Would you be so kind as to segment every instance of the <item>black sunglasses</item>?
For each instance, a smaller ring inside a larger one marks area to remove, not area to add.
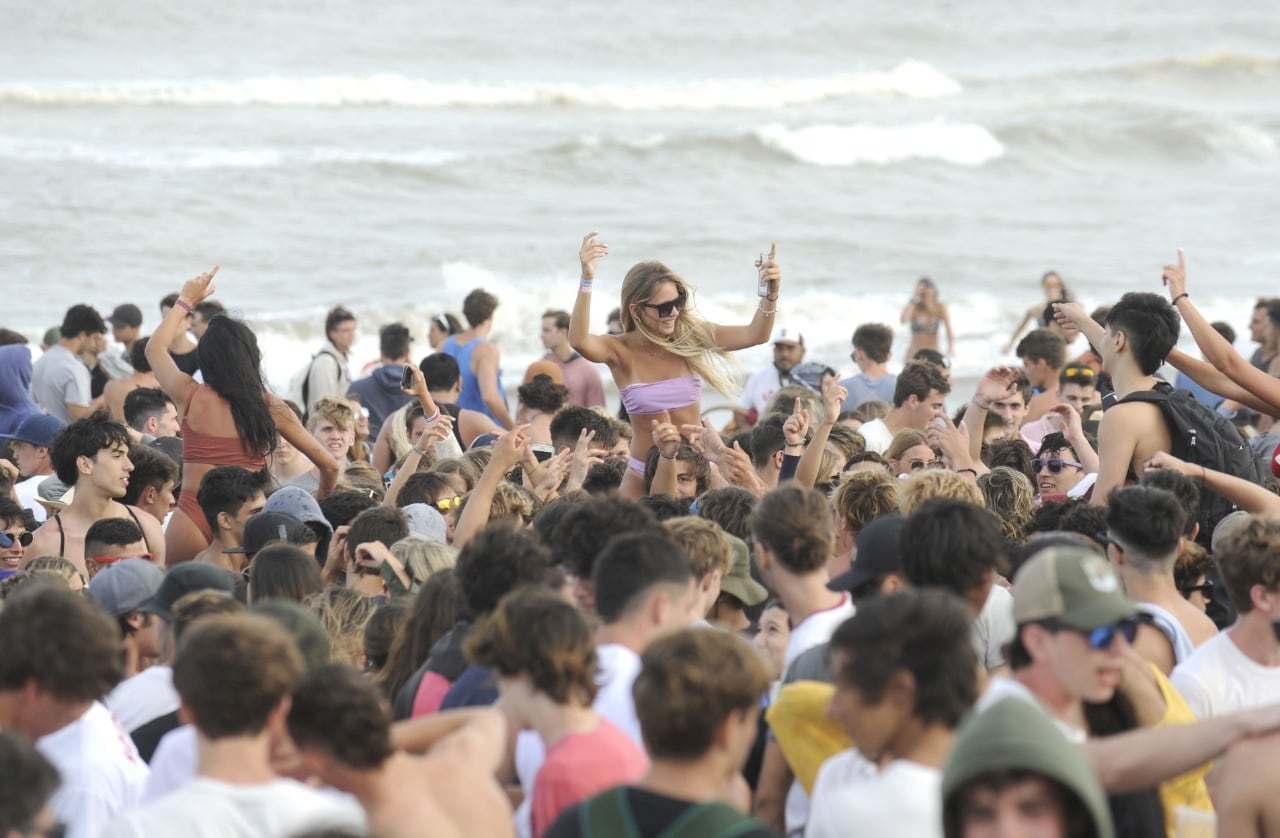
[[[19,544],[24,548],[29,547],[32,542],[35,534],[29,531],[25,531],[16,536],[10,533],[0,531],[0,535],[11,541],[8,546],[12,546],[12,541],[16,539]]]
[[[681,291],[676,298],[659,304],[645,303],[640,303],[642,307],[653,309],[656,313],[658,317],[663,318],[669,317],[675,310],[684,311],[686,306],[687,298],[686,292]]]
[[[1069,466],[1080,469],[1084,468],[1083,464],[1078,462],[1067,460],[1060,458],[1054,458],[1044,459],[1036,458],[1031,461],[1033,473],[1037,473],[1047,465],[1050,474],[1060,474],[1064,466]]]
[[[1180,592],[1184,598],[1189,598],[1191,594],[1199,592],[1205,599],[1211,598],[1214,587],[1213,582],[1206,582],[1180,589]]]

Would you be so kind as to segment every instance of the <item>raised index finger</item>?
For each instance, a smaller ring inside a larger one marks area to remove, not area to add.
[[[774,260],[776,256],[776,242],[772,243],[771,242],[770,261]]]

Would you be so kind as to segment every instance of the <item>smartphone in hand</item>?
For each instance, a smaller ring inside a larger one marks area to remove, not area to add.
[[[413,366],[405,363],[400,382],[401,389],[408,390],[412,390],[414,383]]]
[[[770,259],[770,253],[761,253],[758,262],[758,296],[764,298],[768,296],[769,292],[769,285],[768,281],[765,277],[766,272],[765,265]]]

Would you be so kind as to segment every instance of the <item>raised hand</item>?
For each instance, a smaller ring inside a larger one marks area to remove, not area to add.
[[[785,442],[788,447],[800,446],[804,444],[807,437],[810,420],[810,413],[804,406],[803,400],[798,397],[795,400],[792,414],[785,421],[783,427]]]
[[[658,448],[661,455],[668,459],[674,458],[679,450],[682,439],[681,433],[672,422],[669,411],[663,411],[661,419],[651,420],[651,434],[654,445]]]
[[[1046,412],[1046,417],[1052,426],[1069,440],[1077,440],[1083,437],[1083,430],[1080,415],[1074,408],[1066,404],[1056,404]]]
[[[825,425],[834,425],[838,418],[845,400],[849,396],[846,388],[840,385],[834,377],[824,377],[822,384],[822,395],[825,413],[824,420]]]
[[[1007,366],[998,366],[988,370],[980,380],[975,391],[974,398],[978,405],[989,409],[993,403],[1011,397],[1017,388],[1019,372],[1015,368]]]
[[[1167,452],[1157,452],[1143,464],[1143,472],[1165,469],[1182,473],[1195,478],[1199,479],[1203,472],[1202,468],[1175,457]]]
[[[1076,331],[1082,331],[1084,322],[1090,321],[1090,317],[1080,304],[1073,302],[1053,302],[1054,320],[1062,327],[1074,327]]]
[[[519,463],[522,451],[528,442],[527,431],[530,425],[522,424],[515,427],[497,439],[494,444],[491,462],[496,462],[501,474],[506,474]]]
[[[196,305],[213,295],[216,289],[211,282],[221,266],[214,266],[211,270],[186,281],[180,293],[180,299],[192,306]]]
[[[568,478],[572,464],[574,451],[565,448],[542,463],[542,470],[541,477],[536,481],[533,492],[545,502],[554,496],[563,482]]]
[[[767,299],[777,299],[779,294],[781,274],[780,267],[776,260],[776,243],[773,243],[767,258],[758,258],[754,263],[759,272],[759,281],[768,282]]]
[[[966,433],[957,428],[947,416],[938,416],[931,420],[926,430],[926,437],[931,447],[938,448],[949,466],[953,469],[970,467],[972,462],[969,450],[969,441]]]
[[[595,239],[598,233],[590,232],[584,238],[579,253],[582,279],[590,281],[594,278],[596,265],[599,258],[608,255],[608,245]]]
[[[709,419],[704,419],[701,425],[695,424],[682,424],[682,431],[689,436],[692,449],[712,462],[721,462],[727,450],[719,433],[711,423]]]
[[[591,453],[590,444],[596,432],[584,428],[580,433],[579,439],[573,450],[567,488],[572,489],[580,488],[584,481],[591,466],[602,461],[604,457]]]
[[[1184,255],[1182,249],[1177,249],[1177,264],[1168,264],[1163,267],[1162,280],[1170,295],[1171,300],[1175,300],[1186,292],[1186,271]]]

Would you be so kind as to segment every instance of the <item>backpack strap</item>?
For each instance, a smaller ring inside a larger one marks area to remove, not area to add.
[[[1119,400],[1116,404],[1136,402],[1151,403],[1157,404],[1169,401],[1175,392],[1173,387],[1166,382],[1158,381],[1151,389],[1136,391]]]
[[[662,838],[733,838],[761,828],[761,823],[723,803],[711,802],[690,807],[661,833]]]
[[[583,803],[579,809],[579,829],[584,838],[641,838],[638,828],[631,814],[626,798],[626,786],[613,789],[595,796]]]

